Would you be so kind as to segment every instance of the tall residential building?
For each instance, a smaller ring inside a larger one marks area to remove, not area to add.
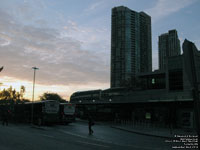
[[[173,56],[177,56],[181,54],[180,44],[180,40],[178,39],[178,35],[176,30],[169,30],[168,33],[161,34],[159,37],[159,44],[158,42],[159,48],[159,69],[161,70],[165,70],[168,57]]]
[[[151,17],[143,12],[136,12],[128,8],[123,6],[122,6],[112,8],[112,13],[111,36],[111,88],[116,87],[122,87],[125,81],[129,81],[133,77],[135,77],[139,73],[152,71],[152,53],[151,30]]]

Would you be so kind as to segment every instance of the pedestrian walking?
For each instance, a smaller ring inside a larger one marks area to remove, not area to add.
[[[94,126],[94,122],[91,116],[89,114],[88,118],[88,122],[89,132],[90,135],[93,134],[94,131],[92,129],[93,124]]]
[[[8,126],[8,112],[6,111],[4,111],[2,115],[2,123],[3,127],[4,125]]]

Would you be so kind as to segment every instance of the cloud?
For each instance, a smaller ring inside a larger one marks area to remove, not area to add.
[[[152,18],[153,22],[159,21],[158,20],[170,15],[173,13],[174,13],[192,4],[198,0],[158,0],[154,7],[151,8],[145,11],[146,12],[152,16]]]
[[[37,81],[39,84],[50,85],[78,85],[76,86],[92,84],[103,85],[108,85],[109,81],[109,67],[108,60],[103,59],[101,58],[105,58],[105,53],[103,52],[98,53],[93,50],[83,49],[82,42],[86,42],[90,41],[91,43],[96,41],[96,39],[92,40],[93,37],[88,36],[81,39],[84,41],[79,41],[73,36],[68,33],[77,33],[81,30],[83,34],[84,30],[81,29],[74,23],[72,23],[68,26],[69,28],[64,35],[58,30],[46,27],[47,28],[36,27],[29,25],[24,25],[16,21],[13,17],[6,13],[1,11],[0,14],[0,64],[5,65],[4,75],[7,76],[12,77],[23,80],[32,81],[33,72],[31,68],[34,66],[41,68],[37,72]],[[84,33],[89,33],[89,29],[87,29]],[[78,35],[81,37],[81,34]]]
[[[99,8],[97,7],[99,7],[105,2],[103,1],[98,1],[96,2],[91,4],[88,8],[83,11],[88,13],[97,9]]]
[[[101,27],[103,28],[87,27],[77,25],[77,23],[71,20],[68,20],[68,23],[62,28],[65,29],[61,31],[62,38],[63,37],[70,37],[79,41],[80,41],[81,46],[83,49],[87,49],[93,51],[93,53],[102,52],[106,52],[108,55],[110,52],[108,48],[110,48],[110,34],[108,34],[108,29]],[[110,58],[108,57],[107,57],[108,59]]]
[[[6,46],[10,44],[11,40],[11,38],[10,38],[6,35],[2,33],[0,33],[0,46]]]

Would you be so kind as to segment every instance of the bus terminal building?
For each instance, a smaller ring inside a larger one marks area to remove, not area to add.
[[[185,56],[186,52],[193,52],[195,57],[195,68],[192,69],[197,70],[197,78],[199,81],[200,61],[200,53],[192,43],[195,48],[189,47],[183,47],[184,51],[182,55],[168,57],[166,63],[166,70],[157,70],[153,72],[139,73],[137,77],[138,86],[131,86],[110,88],[105,90],[94,90],[88,91],[76,92],[71,95],[70,102],[77,104],[77,115],[83,118],[87,117],[88,113],[92,113],[94,119],[104,121],[113,121],[117,119],[122,120],[127,120],[135,122],[146,122],[156,124],[162,124],[166,126],[170,126],[184,128],[195,128],[194,109],[194,104],[193,87],[190,81],[186,64],[188,64],[190,60]],[[184,40],[186,44],[191,42]]]

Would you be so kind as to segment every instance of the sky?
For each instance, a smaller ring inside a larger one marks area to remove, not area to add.
[[[158,68],[158,35],[165,33],[172,29],[176,29],[182,45],[185,38],[195,43],[198,49],[200,49],[200,0],[110,0],[0,0],[0,67],[4,65],[4,69],[0,73],[0,90],[7,88],[12,85],[18,91],[23,84],[26,88],[26,92],[25,97],[31,99],[32,95],[33,77],[33,66],[40,68],[36,72],[35,101],[45,92],[52,92],[57,93],[68,100],[72,92],[96,89],[105,89],[110,87],[110,64],[111,30],[111,8],[122,5],[139,12],[143,11],[151,16],[152,26],[152,57],[154,70]]]

